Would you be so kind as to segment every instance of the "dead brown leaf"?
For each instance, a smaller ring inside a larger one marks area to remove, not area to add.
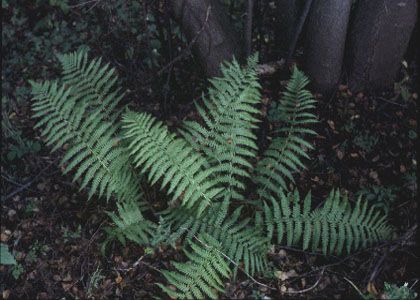
[[[10,295],[10,290],[3,290],[2,295],[3,299],[8,299]]]
[[[118,284],[120,284],[122,282],[123,278],[119,275],[115,278],[115,282]]]
[[[338,159],[342,160],[344,157],[344,153],[340,150],[337,149],[336,152]]]

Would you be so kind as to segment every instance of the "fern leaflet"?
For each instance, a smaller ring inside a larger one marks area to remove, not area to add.
[[[238,191],[246,189],[242,178],[250,177],[249,172],[252,166],[248,159],[255,157],[258,148],[256,144],[256,137],[252,130],[256,128],[259,121],[255,116],[261,113],[254,106],[260,102],[259,84],[255,70],[258,57],[255,55],[249,59],[247,68],[242,69],[236,60],[221,67],[223,77],[210,80],[212,86],[209,90],[209,98],[203,97],[203,106],[196,104],[197,110],[203,121],[204,127],[195,121],[186,121],[181,131],[184,137],[195,149],[204,153],[211,166],[216,166],[215,175],[223,182],[226,189],[225,194],[237,199],[242,199],[242,195]]]
[[[250,274],[261,273],[267,268],[268,263],[266,254],[269,248],[269,240],[263,236],[263,232],[258,228],[253,225],[250,218],[245,218],[240,220],[242,210],[241,206],[235,209],[233,213],[228,213],[228,199],[226,198],[223,202],[212,205],[200,218],[196,218],[191,212],[182,207],[174,209],[167,210],[162,213],[162,224],[170,229],[170,235],[161,240],[174,242],[182,237],[186,240],[192,240],[194,236],[201,234],[207,234],[218,240],[221,244],[221,250],[238,265],[243,264],[245,272]]]
[[[118,216],[115,212],[107,212],[108,215],[114,223],[115,227],[106,227],[105,230],[108,234],[107,240],[103,243],[102,248],[103,254],[107,244],[113,239],[118,239],[125,247],[126,243],[126,239],[133,241],[140,245],[146,245],[150,243],[152,237],[155,233],[156,225],[143,217],[140,207],[140,204],[131,200],[117,203]]]
[[[297,171],[301,168],[306,168],[302,162],[302,158],[310,159],[304,149],[313,149],[312,145],[303,139],[301,135],[306,134],[312,135],[317,134],[312,130],[304,127],[307,125],[317,122],[316,117],[308,111],[313,109],[315,101],[309,91],[304,89],[308,82],[307,77],[295,67],[294,67],[291,79],[286,87],[286,91],[283,96],[282,100],[270,110],[270,119],[273,121],[280,121],[285,125],[274,132],[286,135],[284,136],[278,136],[274,138],[268,148],[264,153],[262,159],[257,163],[256,170],[256,181],[259,186],[258,194],[265,199],[269,199],[274,194],[276,198],[277,185],[288,191],[287,181],[294,182],[292,173]]]
[[[316,252],[320,246],[324,254],[333,253],[341,254],[344,246],[348,253],[354,250],[358,250],[361,246],[365,247],[381,240],[390,238],[392,233],[390,226],[386,224],[385,220],[386,216],[381,216],[378,210],[375,214],[373,206],[368,210],[367,201],[362,202],[360,196],[354,209],[352,210],[346,197],[341,197],[339,191],[332,191],[322,207],[318,209],[311,211],[311,195],[308,193],[303,202],[303,207],[301,207],[301,200],[297,191],[290,193],[286,196],[280,188],[277,192],[280,196],[279,202],[272,197],[270,202],[264,202],[264,216],[268,238],[272,238],[276,232],[276,240],[279,245],[284,242],[288,245],[301,245],[304,251],[312,244],[312,250]]]
[[[189,242],[192,252],[184,250],[186,256],[188,257],[189,261],[185,263],[171,262],[177,271],[162,271],[163,275],[168,281],[168,283],[176,287],[175,291],[159,283],[157,285],[171,297],[179,299],[204,299],[206,296],[212,299],[218,299],[215,290],[223,292],[224,288],[223,278],[229,278],[230,272],[228,265],[220,250],[220,243],[209,235],[202,235],[197,238],[199,242]]]
[[[34,95],[32,108],[34,112],[33,118],[40,118],[35,128],[44,127],[41,133],[46,140],[48,145],[56,144],[51,151],[55,151],[68,143],[69,146],[61,162],[65,173],[76,170],[72,181],[81,180],[81,190],[89,185],[89,198],[98,192],[99,196],[106,195],[108,200],[114,192],[119,199],[138,199],[139,189],[129,162],[128,150],[119,143],[118,134],[119,126],[107,120],[106,109],[106,104],[92,107],[90,102],[85,99],[85,94],[80,94],[77,86],[47,81],[41,84],[32,82],[32,91]],[[119,99],[114,99],[117,103]]]
[[[198,216],[202,213],[215,197],[220,193],[221,189],[218,185],[218,180],[210,178],[215,169],[209,168],[206,169],[207,161],[182,139],[177,138],[168,131],[167,127],[160,122],[156,122],[154,118],[148,114],[128,112],[123,118],[125,133],[124,137],[130,142],[128,147],[136,167],[141,166],[143,173],[149,171],[148,178],[152,185],[162,178],[162,189],[169,184],[168,194],[173,194],[172,203],[179,198],[182,199],[182,205],[191,208],[196,204]]]

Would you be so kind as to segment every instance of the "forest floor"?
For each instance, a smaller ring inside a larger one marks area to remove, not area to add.
[[[205,85],[177,27],[168,21],[169,28],[162,27],[167,16],[157,0],[155,6],[140,5],[141,1],[104,1],[103,5],[84,1],[88,5],[61,6],[67,1],[22,1],[2,0],[2,97],[1,199],[1,243],[7,245],[18,263],[13,266],[0,265],[0,292],[4,299],[150,299],[154,296],[164,296],[155,283],[164,281],[159,270],[170,266],[170,261],[180,259],[182,255],[170,248],[160,248],[155,251],[129,243],[124,246],[117,242],[110,243],[102,255],[101,248],[106,238],[105,227],[111,225],[106,211],[115,210],[115,204],[94,198],[87,202],[87,195],[69,175],[62,175],[59,164],[62,152],[51,154],[34,126],[35,120],[31,118],[29,80],[55,78],[59,69],[55,55],[75,50],[81,45],[89,45],[92,56],[101,56],[116,68],[125,88],[129,89],[127,98],[142,110],[150,111],[170,125],[176,125],[187,116],[195,115],[191,99],[198,99]],[[321,298],[353,299],[362,298],[357,289],[367,297],[381,298],[385,282],[419,288],[418,255],[415,242],[417,201],[416,159],[418,91],[414,89],[414,82],[419,81],[415,63],[409,61],[393,91],[383,94],[351,94],[344,85],[330,97],[320,97],[316,112],[321,121],[313,128],[319,133],[313,140],[314,148],[306,170],[296,175],[296,183],[302,195],[310,190],[318,205],[335,186],[348,193],[351,202],[360,194],[389,214],[390,223],[396,228],[395,239],[346,256],[325,256],[288,247],[275,246],[269,254],[273,272],[252,279],[239,272],[235,282],[227,283],[225,299],[317,299]],[[255,43],[263,62],[280,57],[273,45],[273,33],[278,30],[271,14],[256,27],[259,38]],[[278,84],[290,75],[285,72],[262,80],[264,104],[260,109],[265,113],[270,102],[279,99],[285,83]],[[231,1],[238,6],[238,15],[242,15],[241,1]],[[152,187],[149,191],[159,202],[159,194]],[[261,146],[265,146],[266,130],[262,132]]]
[[[297,184],[304,193],[311,189],[315,199],[323,199],[333,187],[340,187],[342,191],[347,191],[352,202],[360,192],[379,207],[389,213],[390,223],[396,227],[395,240],[343,257],[321,255],[281,246],[274,247],[269,255],[275,272],[256,278],[258,284],[240,272],[236,281],[227,285],[226,298],[243,299],[297,298],[360,298],[356,288],[363,293],[380,297],[384,282],[419,286],[416,265],[419,259],[415,251],[414,235],[416,226],[417,194],[415,145],[417,137],[416,107],[419,95],[412,91],[405,94],[398,91],[382,95],[368,96],[361,93],[354,95],[341,85],[340,90],[329,98],[320,98],[317,110],[320,120],[315,129],[319,134],[313,141],[315,146],[307,170],[297,175]],[[178,255],[174,250],[162,248],[153,253],[132,243],[122,246],[116,242],[108,246],[105,257],[101,253],[101,244],[105,238],[104,228],[110,221],[105,212],[113,206],[96,199],[88,201],[85,193],[78,190],[77,184],[71,182],[71,177],[62,175],[58,165],[59,155],[51,155],[46,147],[36,154],[30,154],[13,164],[14,175],[9,175],[11,165],[2,165],[1,242],[8,244],[15,255],[18,264],[12,267],[0,266],[0,279],[3,298],[14,299],[104,298],[145,299],[161,294],[155,283],[163,278],[157,270],[168,266],[170,260],[177,259]],[[21,121],[26,134],[40,141],[39,132],[34,132],[29,110],[21,110],[13,117]],[[278,99],[283,87],[265,79],[263,94],[266,99]],[[177,115],[171,115],[171,122],[180,121]]]

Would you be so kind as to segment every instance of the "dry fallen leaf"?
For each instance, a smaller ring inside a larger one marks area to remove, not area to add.
[[[373,179],[377,179],[378,177],[378,173],[377,172],[372,170],[369,174],[369,178],[370,177]]]
[[[62,281],[67,282],[73,281],[72,280],[72,278],[70,274],[67,274],[62,280]]]
[[[16,216],[16,211],[14,209],[10,209],[7,214],[8,214],[9,218],[12,218],[15,214]]]
[[[7,242],[9,238],[9,236],[4,233],[1,233],[0,238],[1,242]]]
[[[282,258],[287,256],[287,252],[283,249],[280,249],[278,253],[279,256],[282,257]]]
[[[346,85],[340,84],[339,87],[339,91],[346,91],[348,88],[348,86]]]
[[[284,281],[292,277],[296,277],[298,275],[294,269],[293,269],[286,272],[282,271],[275,271],[275,276],[282,281]]]
[[[367,287],[367,291],[371,294],[376,295],[378,294],[378,292],[375,286],[372,282],[369,282]]]
[[[327,120],[327,122],[329,126],[332,130],[335,130],[335,126],[334,121],[330,120]]]
[[[287,279],[286,274],[286,272],[280,271],[275,271],[274,273],[275,277],[281,280],[282,281],[286,280]]]
[[[338,159],[342,160],[344,157],[344,153],[342,151],[338,150],[336,150],[336,152]]]
[[[280,288],[281,292],[286,292],[287,291],[287,287],[284,285],[283,284]]]
[[[2,295],[3,299],[8,299],[10,295],[10,290],[3,290]]]
[[[119,274],[118,277],[115,278],[115,282],[118,284],[120,284],[122,281],[123,279]]]
[[[62,283],[62,288],[66,291],[67,291],[74,285],[71,283]]]
[[[37,184],[37,189],[41,191],[43,191],[44,190],[46,186],[45,182],[40,182],[42,183]]]

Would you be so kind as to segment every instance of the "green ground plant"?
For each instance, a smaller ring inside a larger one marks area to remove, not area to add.
[[[10,271],[14,279],[17,280],[25,270],[22,264],[17,262],[14,256],[9,250],[8,246],[5,244],[1,243],[0,246],[0,264],[2,265],[11,266]]]
[[[270,146],[259,153],[256,134],[262,116],[258,106],[261,100],[260,89],[256,72],[257,56],[251,56],[246,67],[241,67],[236,61],[222,66],[223,77],[212,79],[208,93],[196,106],[201,121],[185,121],[177,132],[171,132],[167,126],[148,113],[132,111],[119,104],[125,95],[118,86],[116,72],[100,59],[89,60],[86,49],[59,56],[64,75],[58,80],[32,83],[34,117],[38,120],[36,128],[43,128],[41,133],[53,152],[67,145],[61,164],[66,173],[71,171],[82,189],[87,189],[89,198],[95,195],[116,202],[117,211],[108,213],[114,224],[105,230],[123,243],[129,240],[150,248],[159,244],[182,245],[186,261],[172,263],[174,269],[161,271],[166,281],[157,284],[170,296],[182,299],[210,297],[217,298],[217,291],[224,291],[224,281],[237,273],[240,268],[249,276],[268,271],[267,255],[272,243],[292,245],[328,254],[350,252],[391,237],[392,229],[387,223],[386,217],[359,197],[354,205],[336,189],[332,191],[322,206],[313,209],[311,193],[301,197],[297,189],[289,188],[294,181],[293,174],[304,168],[304,160],[309,158],[307,151],[313,148],[307,137],[316,134],[309,126],[317,121],[312,111],[316,103],[310,92],[304,88],[308,83],[306,76],[295,67],[282,99],[273,109],[272,115],[282,126],[273,131]],[[141,184],[142,180],[159,187],[168,195],[167,208],[157,212],[150,204],[156,199],[145,199]]]
[[[2,243],[0,245],[0,264],[5,265],[16,265],[16,261],[13,255],[9,250],[7,245]]]
[[[105,277],[102,273],[101,268],[100,270],[99,265],[90,277],[88,285],[87,292],[88,297],[93,297],[94,295],[94,291],[96,291],[98,289],[101,282]]]
[[[378,144],[379,140],[379,136],[370,133],[366,131],[366,132],[358,134],[353,140],[353,144],[355,145],[364,151],[368,153],[371,153],[376,145]]]
[[[385,186],[371,185],[360,190],[357,194],[363,197],[373,205],[378,208],[383,210],[387,215],[393,203],[397,200],[397,196],[398,188],[394,186]]]
[[[2,97],[2,119],[1,123],[2,127],[2,137],[5,142],[7,139],[6,156],[8,162],[20,159],[26,155],[32,153],[37,153],[41,148],[41,144],[37,141],[28,138],[24,136],[21,129],[13,121],[11,117],[14,113],[13,112],[14,108],[12,107],[20,104],[15,103],[10,99],[6,97]]]
[[[405,285],[400,286],[393,284],[385,282],[384,287],[384,293],[385,299],[400,299],[413,300],[417,298],[417,294],[413,289],[408,287],[408,283],[403,284]]]

